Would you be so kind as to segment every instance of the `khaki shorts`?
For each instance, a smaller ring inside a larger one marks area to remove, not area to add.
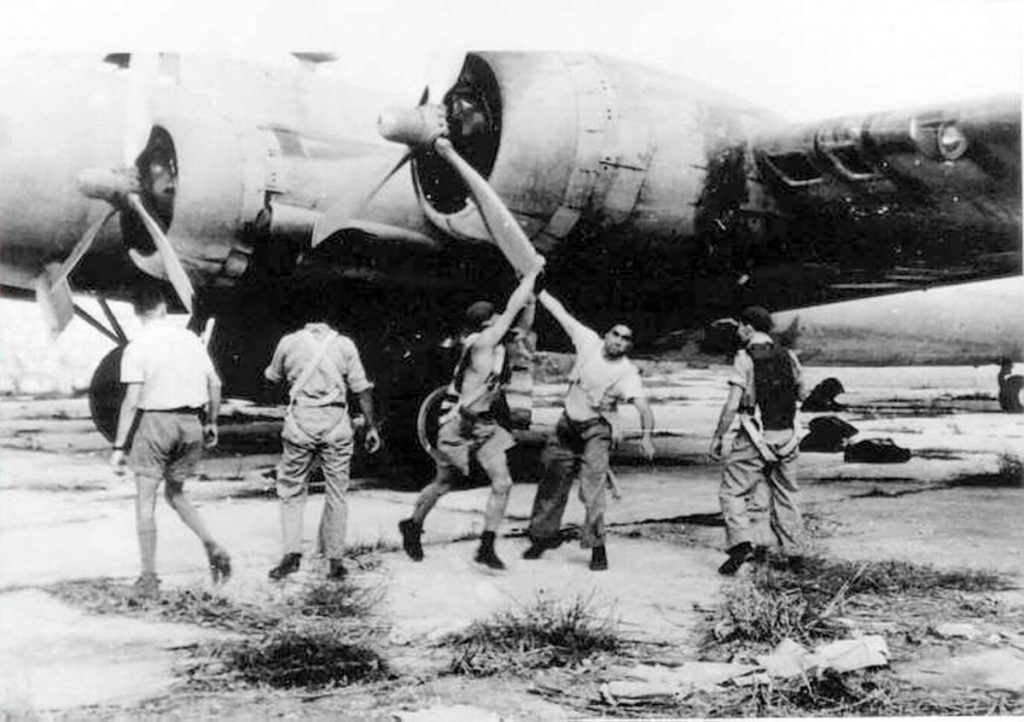
[[[504,464],[506,451],[516,445],[512,434],[489,417],[470,417],[459,414],[442,425],[438,432],[437,448],[442,462],[458,470],[465,476],[469,475],[471,453],[475,455],[482,468],[489,473],[496,463]]]
[[[138,475],[180,484],[194,474],[203,451],[203,432],[198,416],[190,412],[176,412],[142,411],[135,431],[128,458],[128,466]]]

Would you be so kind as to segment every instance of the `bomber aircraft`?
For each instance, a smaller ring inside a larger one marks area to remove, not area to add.
[[[445,324],[469,301],[497,295],[543,253],[547,281],[577,314],[596,325],[625,318],[649,344],[681,329],[700,329],[752,302],[778,310],[1021,274],[1020,98],[1012,96],[795,123],[690,80],[621,59],[581,52],[470,52],[453,86],[404,109],[385,110],[381,100],[316,73],[326,55],[302,54],[294,70],[272,69],[225,58],[171,53],[9,57],[0,77],[0,276],[4,293],[38,298],[57,332],[77,313],[122,345],[126,340],[105,300],[123,298],[137,283],[163,283],[198,329],[215,319],[210,343],[228,395],[252,398],[260,393],[260,372],[309,291],[334,295],[381,384],[382,402],[395,438],[415,420],[418,402],[449,369],[431,356],[452,329]],[[96,425],[110,433],[119,348],[100,364],[91,392]],[[1009,358],[1022,358],[1020,308],[993,308],[992,332]],[[107,313],[106,324],[75,306],[72,290],[96,294]],[[1000,396],[1006,410],[1020,410],[1020,386]]]

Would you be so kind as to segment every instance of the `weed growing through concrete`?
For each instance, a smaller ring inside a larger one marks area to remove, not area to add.
[[[602,615],[595,611],[592,597],[579,597],[567,602],[539,596],[532,604],[513,611],[500,612],[484,622],[475,622],[465,631],[448,636],[441,642],[454,648],[454,656],[450,669],[451,673],[478,676],[487,676],[506,672],[521,673],[532,669],[573,666],[600,652],[614,653],[623,649],[627,643],[617,634],[617,625],[610,615]]]
[[[363,640],[352,640],[348,630],[324,621],[317,624],[306,623],[293,627],[275,628],[259,638],[215,643],[205,648],[208,657],[247,682],[282,688],[300,687],[314,689],[330,686],[381,680],[388,676],[387,666],[381,656]]]
[[[182,667],[194,683],[204,687],[234,680],[283,687],[320,687],[378,680],[388,675],[386,665],[374,647],[383,630],[372,622],[373,612],[381,600],[382,592],[349,583],[318,582],[304,587],[295,594],[277,595],[260,605],[235,602],[216,590],[197,588],[179,588],[162,591],[157,599],[139,600],[131,586],[103,579],[62,583],[50,588],[58,597],[94,613],[157,617],[168,621],[192,623],[239,633],[243,638],[203,643],[192,649],[193,661]]]

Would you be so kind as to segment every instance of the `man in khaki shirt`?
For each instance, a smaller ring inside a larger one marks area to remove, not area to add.
[[[308,490],[308,479],[314,460],[318,459],[325,478],[325,499],[317,544],[329,560],[328,580],[342,580],[347,574],[343,561],[348,510],[345,496],[349,483],[350,464],[353,451],[353,433],[348,406],[348,391],[356,395],[366,422],[365,448],[373,454],[382,446],[375,420],[372,393],[373,385],[367,378],[357,347],[351,339],[339,333],[324,320],[330,313],[311,301],[310,313],[318,318],[280,340],[264,375],[270,382],[288,384],[289,404],[281,434],[283,451],[278,468],[276,489],[281,502],[281,517],[284,552],[282,559],[269,573],[270,579],[279,580],[299,570],[302,554],[303,513]]]

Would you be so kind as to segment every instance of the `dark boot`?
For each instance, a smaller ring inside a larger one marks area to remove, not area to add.
[[[301,553],[286,553],[281,560],[278,565],[271,569],[268,576],[271,580],[280,580],[293,573],[299,570],[302,556]]]
[[[504,564],[496,554],[494,549],[495,537],[495,532],[484,532],[481,538],[481,544],[474,558],[475,561],[496,570],[503,570],[506,568]]]
[[[398,528],[402,537],[403,548],[409,557],[415,561],[423,561],[424,555],[420,538],[422,534],[422,526],[411,518],[399,521]]]
[[[751,560],[756,564],[761,565],[766,565],[769,561],[769,550],[767,546],[758,545],[753,548]]]
[[[805,563],[805,557],[801,555],[790,555],[787,560],[787,567],[789,571],[799,575],[804,572],[806,564]]]
[[[329,570],[326,578],[330,581],[342,581],[347,577],[348,572],[344,565],[342,560],[338,559],[329,559]]]
[[[545,551],[555,548],[558,544],[549,540],[531,539],[531,545],[522,555],[523,559],[532,560],[539,559]]]
[[[727,576],[732,576],[737,572],[744,562],[748,561],[753,555],[753,550],[752,545],[748,542],[744,542],[734,546],[728,550],[729,557],[718,569],[719,574]]]
[[[608,562],[606,553],[606,549],[604,545],[593,547],[591,560],[589,564],[589,568],[594,571],[608,570]]]

